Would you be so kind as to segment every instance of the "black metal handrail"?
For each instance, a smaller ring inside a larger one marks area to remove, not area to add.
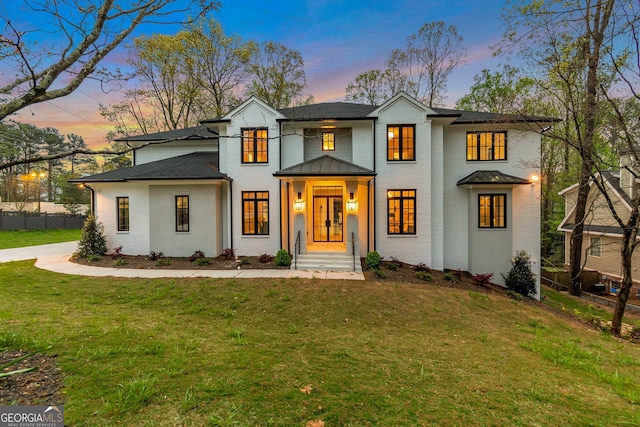
[[[355,236],[353,231],[352,233],[352,247],[353,265],[353,271],[356,271],[355,246]]]
[[[294,247],[294,270],[297,270],[297,260],[300,253],[300,247],[301,243],[300,241],[301,237],[301,233],[299,229],[297,235]]]

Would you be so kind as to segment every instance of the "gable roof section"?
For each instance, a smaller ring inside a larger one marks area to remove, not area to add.
[[[205,126],[196,126],[183,129],[172,130],[129,137],[118,138],[114,141],[133,142],[148,142],[159,141],[190,140],[213,139],[217,138],[218,134],[210,130]]]
[[[354,164],[328,155],[326,155],[277,171],[273,175],[277,177],[312,176],[321,176],[325,177],[332,176],[376,176],[375,172],[369,169],[364,168]]]
[[[493,170],[494,171],[477,171],[463,178],[457,182],[457,186],[480,184],[496,184],[519,185],[530,184],[531,182],[527,179],[517,177]]]
[[[227,175],[222,173],[218,170],[218,152],[195,152],[189,154],[147,163],[127,168],[119,169],[87,177],[79,178],[68,181],[71,182],[87,183],[96,182],[119,182],[149,180],[158,180],[169,179],[174,180],[203,179],[218,180],[222,179],[231,181]]]
[[[277,110],[287,118],[281,120],[309,121],[338,120],[358,120],[369,119],[367,116],[378,107],[375,106],[342,102],[329,102],[310,105],[287,108]]]

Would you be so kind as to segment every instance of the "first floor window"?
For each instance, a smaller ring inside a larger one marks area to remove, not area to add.
[[[189,196],[176,196],[176,231],[181,232],[189,232]]]
[[[479,228],[506,228],[506,194],[479,194]]]
[[[242,210],[243,220],[242,233],[248,235],[269,235],[269,191],[258,191],[256,192],[242,192]]]
[[[506,160],[506,132],[502,131],[498,132],[467,132],[467,152],[466,159],[472,161],[483,161]]]
[[[597,257],[601,257],[601,238],[599,237],[590,237],[590,255]]]
[[[129,197],[117,197],[117,231],[129,231]]]
[[[416,234],[415,221],[415,216],[416,190],[389,190],[387,194],[388,198],[388,234]]]
[[[268,163],[268,133],[267,129],[242,129],[242,163]]]

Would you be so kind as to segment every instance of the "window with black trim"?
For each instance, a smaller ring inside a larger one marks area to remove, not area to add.
[[[466,159],[470,161],[482,161],[507,160],[507,132],[503,131],[495,132],[487,131],[477,132],[467,132],[467,142]]]
[[[129,197],[117,197],[117,231],[129,231]]]
[[[479,194],[479,200],[478,212],[479,214],[479,228],[506,228],[506,194]]]
[[[176,206],[176,232],[189,232],[189,196],[175,196]]]
[[[323,132],[322,135],[322,151],[335,151],[335,133],[333,132]]]
[[[387,160],[392,161],[410,161],[415,160],[415,125],[390,125],[388,128]]]
[[[242,129],[242,163],[268,163],[268,129]]]
[[[602,253],[601,246],[602,248],[601,242],[601,238],[599,237],[590,237],[590,247],[589,249],[590,255],[597,257],[601,257],[602,256],[601,251]]]
[[[416,218],[416,190],[388,190],[387,194],[388,202],[388,234],[416,234],[415,218]]]
[[[243,217],[242,233],[246,235],[269,235],[269,191],[259,191],[255,192],[247,191],[242,193],[242,213]]]

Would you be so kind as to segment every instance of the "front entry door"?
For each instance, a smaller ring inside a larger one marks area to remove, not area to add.
[[[314,187],[313,206],[314,242],[343,242],[343,208],[342,187]]]

